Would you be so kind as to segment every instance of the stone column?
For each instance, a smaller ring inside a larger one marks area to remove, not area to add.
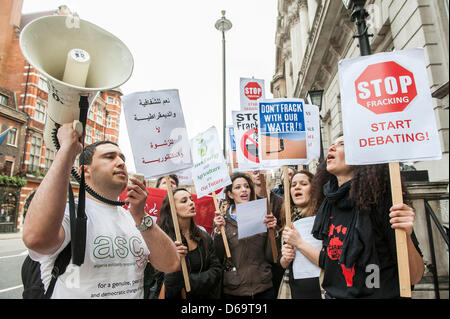
[[[304,56],[309,39],[309,34],[310,26],[308,13],[307,0],[300,0],[299,3],[299,18],[301,26],[300,30],[301,44],[301,48],[302,52],[301,56]]]
[[[307,0],[308,17],[309,19],[310,29],[308,30],[311,30],[314,23],[314,20],[316,13],[318,5],[318,0]]]

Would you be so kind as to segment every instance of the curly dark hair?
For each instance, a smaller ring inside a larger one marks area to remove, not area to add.
[[[361,211],[370,212],[376,210],[380,203],[387,200],[392,200],[390,181],[389,164],[376,164],[372,165],[364,165],[352,166],[353,170],[353,177],[349,196],[355,201],[355,207]],[[326,161],[322,161],[318,166],[315,176],[312,183],[311,192],[311,204],[314,211],[318,210],[324,198],[323,187],[329,180],[337,178],[326,170],[327,166]],[[407,191],[402,177],[402,189],[404,201],[406,204]]]

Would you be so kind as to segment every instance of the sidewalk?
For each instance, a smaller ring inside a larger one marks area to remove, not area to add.
[[[20,232],[12,233],[0,233],[0,240],[15,239],[21,239],[22,237],[22,231],[18,231]]]

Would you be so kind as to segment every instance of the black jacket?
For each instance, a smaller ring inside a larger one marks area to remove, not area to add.
[[[186,257],[186,261],[191,289],[191,290],[187,295],[187,299],[215,299],[220,298],[222,273],[222,267],[220,262],[215,253],[213,242],[209,234],[205,232],[206,236],[206,242],[207,246],[206,248],[202,239],[198,244],[198,251],[200,252],[201,266],[200,272],[190,272],[190,253],[189,251]],[[181,299],[181,289],[185,287],[182,271],[173,273],[163,274],[159,274],[159,281],[164,280],[165,290],[165,299]],[[183,238],[183,245],[187,246],[187,241]]]

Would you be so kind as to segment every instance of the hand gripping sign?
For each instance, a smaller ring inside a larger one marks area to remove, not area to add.
[[[345,142],[345,153],[346,163],[350,165],[358,165],[384,163],[389,163],[392,197],[393,205],[403,203],[399,165],[398,161],[417,161],[441,159],[441,152],[426,69],[423,48],[409,50],[375,54],[354,59],[343,60],[339,62],[339,78],[341,95],[343,127]],[[411,297],[408,257],[405,231],[396,229],[395,234],[396,238],[400,293],[402,297]]]

